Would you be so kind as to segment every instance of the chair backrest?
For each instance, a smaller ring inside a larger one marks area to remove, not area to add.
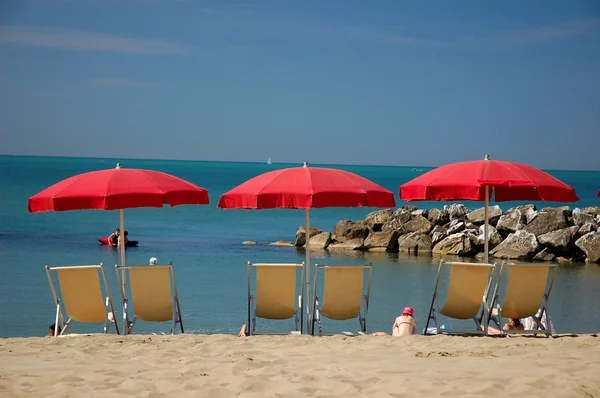
[[[323,297],[321,305],[321,313],[328,318],[336,320],[345,320],[358,317],[361,309],[361,304],[363,295],[364,273],[365,268],[371,269],[371,265],[363,266],[317,266],[316,267],[317,274],[321,270],[323,271],[324,279]],[[370,273],[369,276],[369,285],[367,289],[370,290]]]
[[[68,317],[79,322],[104,322],[107,316],[104,299],[99,276],[99,270],[103,272],[102,265],[87,265],[81,266],[51,267],[47,270],[56,272],[58,278],[61,294],[63,304]]]
[[[297,277],[297,269],[301,267],[303,272],[303,264],[279,264],[249,263],[249,278],[248,282],[250,287],[250,269],[255,268],[256,272],[255,313],[257,317],[268,319],[277,319],[279,320],[293,318],[297,305],[296,285]],[[304,291],[303,285],[300,291]]]
[[[149,322],[163,322],[173,319],[173,295],[171,289],[171,279],[174,275],[172,265],[146,265],[142,266],[135,266],[120,268],[118,270],[125,269],[129,271],[131,296],[133,303],[134,312],[137,318]]]
[[[469,319],[477,316],[489,287],[490,277],[490,271],[495,270],[495,265],[491,264],[454,262],[443,262],[441,263],[450,266],[450,276],[448,286],[448,293],[442,309],[439,312],[446,316],[456,319]]]
[[[553,264],[515,264],[505,263],[502,270],[507,269],[509,273],[506,290],[501,308],[502,308],[502,316],[508,318],[526,318],[535,315],[541,307],[545,292],[551,267],[557,267]]]

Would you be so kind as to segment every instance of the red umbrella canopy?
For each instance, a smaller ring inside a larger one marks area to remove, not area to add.
[[[359,175],[343,170],[327,168],[311,167],[306,166],[300,167],[274,170],[255,177],[245,182],[222,195],[218,204],[219,208],[242,208],[249,209],[292,208],[357,207],[395,207],[394,193]]]
[[[29,212],[60,211],[92,209],[110,210],[145,207],[161,207],[165,205],[175,206],[185,204],[209,204],[208,191],[185,180],[166,173],[150,170],[121,168],[119,164],[115,169],[96,171],[80,174],[66,179],[48,188],[29,198],[28,205]]]
[[[600,190],[599,190],[596,195],[598,197],[600,197]]]
[[[402,185],[399,192],[400,198],[408,201],[423,200],[466,200],[485,201],[485,186],[490,187],[490,196],[493,189],[496,202],[519,200],[550,201],[557,202],[574,202],[579,200],[573,188],[550,175],[536,168],[523,164],[485,159],[484,160],[454,163],[442,166],[428,172]]]

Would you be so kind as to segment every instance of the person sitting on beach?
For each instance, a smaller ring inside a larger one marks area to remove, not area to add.
[[[392,329],[392,337],[396,337],[416,334],[417,326],[414,317],[414,309],[410,306],[406,306],[401,315],[395,319]],[[385,332],[376,332],[371,334],[374,336],[384,336],[389,335]]]
[[[112,233],[108,238],[108,244],[111,245],[116,245],[118,241],[120,234],[120,229],[118,228],[116,228],[115,232]]]
[[[48,336],[55,336],[55,330],[56,326],[57,325],[53,324],[49,326],[49,332]],[[59,324],[58,326],[57,335],[60,335],[61,331],[62,333],[62,329]]]
[[[505,330],[525,330],[524,326],[519,318],[509,318],[509,322],[504,325],[502,329]],[[488,326],[488,334],[494,335],[501,334],[501,331],[490,326]],[[482,324],[482,329],[484,329],[484,327]]]

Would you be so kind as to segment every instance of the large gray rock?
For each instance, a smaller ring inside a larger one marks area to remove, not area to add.
[[[353,239],[346,239],[342,241],[337,241],[330,244],[327,249],[330,250],[360,250],[364,249],[364,239],[360,238],[355,238]]]
[[[435,208],[428,211],[427,219],[433,224],[436,225],[443,225],[449,222],[450,221],[448,211],[446,210],[440,210]]]
[[[546,233],[538,236],[538,242],[543,246],[551,249],[552,252],[556,254],[556,253],[561,254],[569,252],[573,246],[576,234],[580,228],[577,226],[574,226]]]
[[[514,232],[521,228],[525,220],[525,218],[520,210],[517,209],[508,211],[500,217],[496,225],[496,229],[499,231]]]
[[[585,253],[586,257],[585,261],[591,263],[597,263],[600,259],[600,232],[591,232],[575,240],[575,245],[579,248]]]
[[[344,235],[344,234],[347,228],[351,225],[352,225],[352,221],[348,220],[341,220],[336,223],[334,227],[333,234],[339,237],[345,236]]]
[[[368,236],[371,231],[362,221],[357,221],[351,222],[341,221],[336,224],[334,231],[334,235],[337,237],[343,237],[349,239],[360,238],[364,239]]]
[[[332,234],[329,232],[322,232],[320,233],[315,235],[311,237],[310,238],[310,247],[313,248],[317,248],[326,249],[331,244],[332,240]]]
[[[597,225],[594,216],[590,214],[586,213],[584,213],[581,209],[577,208],[573,209],[572,214],[573,224],[580,227],[584,225],[585,224],[592,224]]]
[[[596,206],[594,207],[587,207],[582,209],[582,211],[583,213],[591,215],[595,217],[600,215],[600,207]]]
[[[517,210],[524,214],[530,209],[535,210],[533,211],[537,210],[536,206],[533,204],[529,204],[525,205],[521,205],[510,208],[505,212],[508,213]]]
[[[491,255],[497,258],[510,259],[532,259],[534,255],[538,252],[539,245],[535,235],[520,229],[514,233],[509,234],[507,238],[500,244],[490,251]]]
[[[391,218],[393,214],[392,209],[384,209],[386,210],[381,210],[369,213],[364,220],[364,224],[374,231],[376,232],[381,231],[383,225]]]
[[[458,233],[448,236],[433,246],[432,253],[436,254],[447,255],[449,254],[463,256],[474,256],[477,252],[477,240],[472,236],[465,233]]]
[[[431,234],[432,245],[435,245],[446,238],[448,236],[446,232],[435,232]]]
[[[436,224],[430,232],[430,236],[432,236],[432,234],[437,232],[440,233],[447,233],[448,229],[447,227],[441,226]]]
[[[489,250],[493,249],[501,243],[503,239],[500,234],[493,226],[489,225],[488,228],[488,245]],[[485,243],[484,225],[479,227],[479,234],[477,238],[480,245],[484,245]]]
[[[559,208],[560,209],[544,209],[530,222],[522,229],[525,231],[534,234],[536,237],[547,233],[553,231],[565,228],[569,226],[567,220],[567,214]]]
[[[398,239],[399,235],[397,231],[382,231],[378,232],[371,232],[364,242],[364,248],[370,250],[375,249],[379,249],[396,252],[398,249]]]
[[[485,207],[483,207],[470,212],[466,215],[467,219],[471,222],[475,224],[483,224],[485,221]],[[502,212],[501,208],[497,205],[488,207],[488,219],[490,225],[497,225],[498,219],[502,216]]]
[[[548,248],[544,248],[544,249],[534,256],[533,259],[535,261],[552,261],[556,259],[556,257],[553,253],[549,252]]]
[[[413,217],[418,216],[422,216],[426,218],[428,218],[428,210],[426,209],[419,209],[412,212],[411,213],[411,214]]]
[[[464,222],[457,219],[456,219],[452,221],[451,221],[447,231],[447,235],[452,235],[459,232],[463,231],[465,228],[465,224]]]
[[[530,208],[524,213],[525,217],[525,220],[526,224],[530,224],[539,214],[539,212],[534,208]]]
[[[403,235],[414,232],[418,232],[426,234],[431,230],[433,226],[425,217],[421,216],[416,216],[411,220],[400,227],[398,231],[400,235]]]
[[[398,230],[406,223],[410,221],[412,217],[411,213],[407,209],[400,208],[395,211],[393,215],[382,227],[381,231],[387,231]]]
[[[541,212],[546,212],[551,211],[549,212],[555,211],[562,212],[568,217],[572,216],[572,211],[570,207],[565,205],[566,206],[555,207],[546,207],[541,209]]]
[[[582,226],[579,229],[577,233],[578,236],[580,237],[590,232],[594,232],[598,230],[597,224],[594,223],[594,224],[587,223]]]
[[[428,235],[418,232],[414,232],[409,234],[398,237],[398,251],[411,254],[427,253],[431,253],[433,245],[432,244],[432,239]]]
[[[305,245],[306,241],[306,233],[305,226],[300,226],[296,233],[295,246],[300,247]],[[321,229],[313,227],[310,228],[309,238],[321,233],[322,231]]]
[[[401,212],[408,212],[409,214],[414,211],[418,210],[418,207],[414,205],[402,205],[404,206],[400,206],[396,211],[395,214]]]
[[[444,205],[444,210],[448,211],[450,221],[451,220],[463,220],[468,213],[470,211],[462,204],[453,204],[449,205]]]

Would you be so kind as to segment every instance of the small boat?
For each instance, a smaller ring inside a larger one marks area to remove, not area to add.
[[[267,162],[267,164],[272,164],[272,163],[270,156]]]
[[[126,242],[125,246],[128,247],[137,247],[138,245],[138,241],[130,240]],[[108,238],[99,238],[98,240],[101,244],[102,245],[108,245]],[[112,246],[116,247],[118,245],[114,244]]]

